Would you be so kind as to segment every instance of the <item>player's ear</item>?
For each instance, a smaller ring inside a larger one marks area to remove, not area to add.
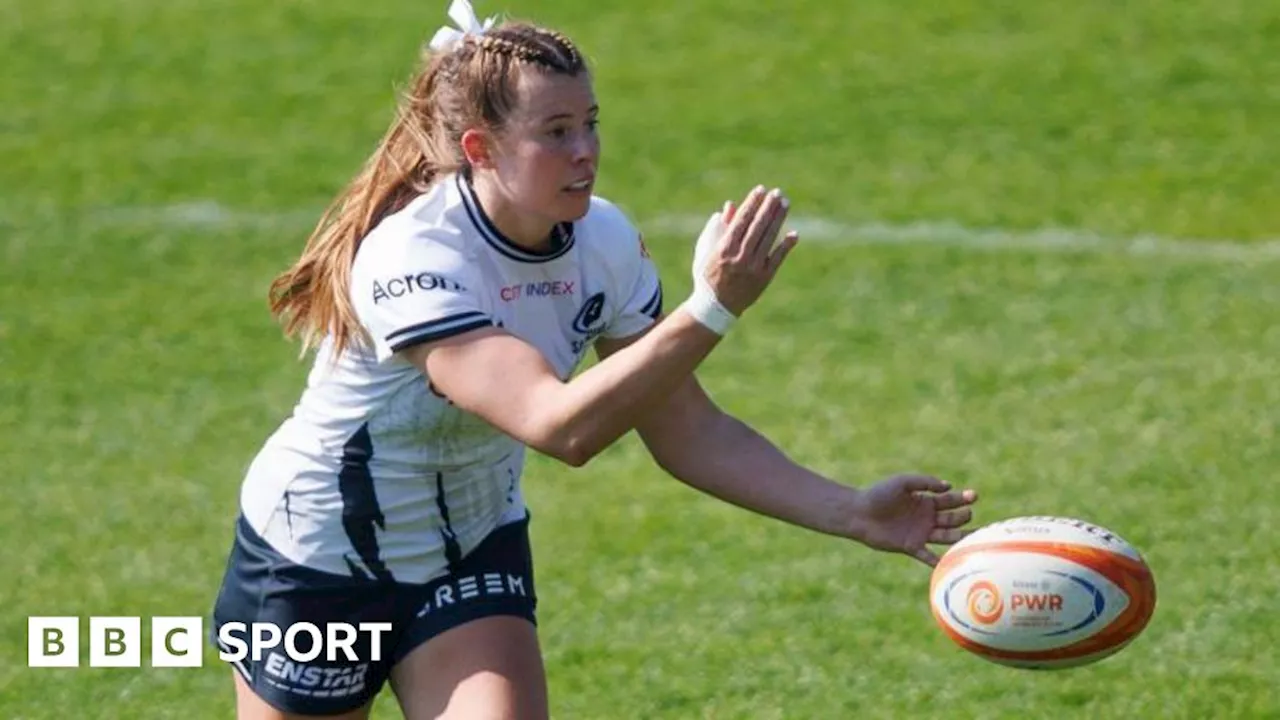
[[[492,149],[491,145],[492,139],[489,134],[481,130],[473,128],[464,131],[461,137],[461,146],[467,162],[471,167],[482,168],[489,168],[493,167]]]

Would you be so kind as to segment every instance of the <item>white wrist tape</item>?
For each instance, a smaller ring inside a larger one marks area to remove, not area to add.
[[[720,303],[711,289],[703,283],[696,283],[692,294],[682,303],[682,307],[696,320],[717,334],[723,336],[738,318]]]
[[[721,224],[721,213],[716,212],[709,219],[696,242],[692,270],[694,292],[681,306],[697,321],[722,337],[728,330],[737,318],[721,304],[704,277],[705,269],[718,238],[717,230]]]

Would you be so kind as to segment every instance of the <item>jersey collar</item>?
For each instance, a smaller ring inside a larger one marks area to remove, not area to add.
[[[505,236],[493,223],[484,211],[469,180],[461,171],[454,177],[464,207],[467,214],[480,236],[500,254],[515,261],[530,263],[543,263],[559,258],[568,252],[574,243],[575,236],[573,222],[559,223],[553,230],[551,249],[539,253],[520,246]]]

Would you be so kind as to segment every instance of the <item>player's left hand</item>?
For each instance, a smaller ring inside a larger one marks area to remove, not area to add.
[[[939,563],[939,556],[929,549],[928,544],[949,545],[959,541],[971,531],[963,527],[973,519],[972,506],[978,498],[973,489],[953,490],[948,482],[929,476],[913,475],[895,475],[862,490],[851,534],[856,539],[874,549],[904,553],[932,567]]]

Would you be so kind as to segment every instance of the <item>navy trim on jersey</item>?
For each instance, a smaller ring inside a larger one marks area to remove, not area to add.
[[[660,282],[654,295],[641,309],[641,312],[655,320],[661,315],[663,303],[663,289]]]
[[[437,506],[444,524],[440,531],[444,543],[445,554],[450,572],[455,571],[462,559],[461,549],[457,539],[456,533],[452,527],[445,495],[445,491],[442,472],[436,471],[436,487],[437,491],[436,498]]]
[[[534,252],[520,246],[505,236],[493,223],[484,211],[469,182],[459,173],[455,178],[464,208],[476,229],[489,245],[505,257],[519,262],[534,263],[542,263],[556,259],[566,254],[573,245],[575,239],[573,223],[560,223],[552,230],[552,248],[544,252]]]
[[[366,568],[379,580],[390,581],[392,576],[381,558],[375,528],[385,529],[385,520],[374,489],[374,482],[369,466],[373,453],[372,440],[366,423],[359,428],[344,445],[338,477],[339,492],[343,503],[342,525],[353,548]],[[367,574],[348,558],[348,566],[354,577],[368,579]]]
[[[396,331],[386,336],[386,341],[393,352],[415,345],[451,337],[469,331],[493,325],[492,318],[478,311],[468,311],[439,319],[411,325]]]
[[[293,530],[291,506],[291,492],[286,489],[283,497],[286,522],[289,530],[290,536],[293,536]]]

